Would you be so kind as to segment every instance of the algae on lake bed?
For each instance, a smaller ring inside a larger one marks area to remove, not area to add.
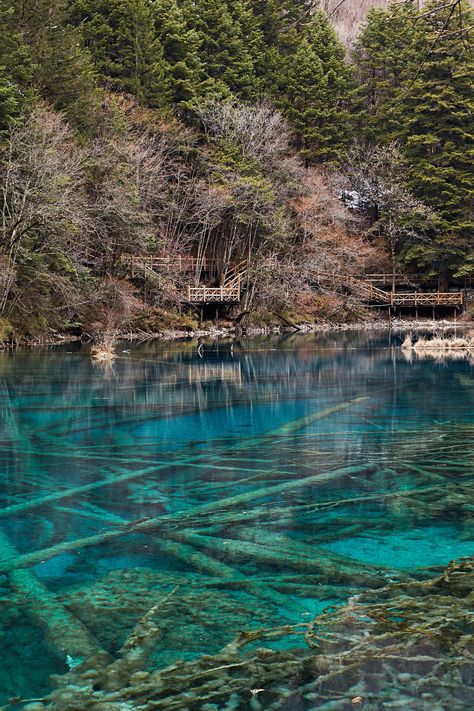
[[[174,598],[174,590],[159,601],[141,618],[112,661],[99,657],[57,679],[58,688],[44,700],[45,707],[54,711],[92,709],[108,711],[167,709],[256,709],[318,708],[324,710],[350,708],[350,703],[369,708],[427,709],[467,709],[474,703],[474,627],[472,615],[474,600],[474,558],[451,566],[430,581],[391,584],[381,589],[353,596],[345,605],[320,615],[308,623],[249,630],[238,634],[217,653],[202,655],[193,660],[183,660],[155,669],[148,664],[151,651],[157,646],[163,646],[162,633],[174,628],[176,616],[186,610],[192,616],[194,607],[192,599]],[[221,610],[208,606],[206,614],[211,626]]]

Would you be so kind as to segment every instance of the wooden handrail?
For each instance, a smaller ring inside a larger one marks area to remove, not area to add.
[[[227,287],[223,286],[219,287],[209,287],[205,286],[193,287],[188,286],[187,297],[188,302],[193,303],[238,303],[240,300],[240,284],[234,287]]]

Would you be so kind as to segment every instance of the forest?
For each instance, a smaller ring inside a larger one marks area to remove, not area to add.
[[[183,254],[194,257],[197,281],[206,259],[218,265],[220,278],[245,260],[245,296],[229,314],[263,326],[280,317],[286,320],[353,321],[364,317],[364,307],[335,276],[394,271],[438,280],[439,284],[474,276],[473,222],[473,60],[474,12],[468,0],[405,0],[370,9],[353,39],[337,33],[330,3],[303,0],[0,0],[0,155],[1,217],[0,252],[0,341],[16,341],[69,332],[97,339],[120,332],[156,333],[166,328],[194,328],[197,310],[186,302],[186,275],[174,265]],[[138,275],[130,266],[148,255],[162,257],[167,269],[150,269],[142,259]]]

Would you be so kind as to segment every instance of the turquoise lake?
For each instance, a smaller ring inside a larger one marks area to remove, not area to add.
[[[345,332],[330,334],[274,336],[228,341],[195,341],[121,344],[113,367],[92,362],[87,346],[78,345],[0,353],[0,703],[13,710],[48,695],[55,686],[50,675],[62,675],[84,661],[81,638],[61,632],[71,622],[114,658],[137,623],[160,598],[172,596],[159,623],[161,636],[148,657],[150,670],[218,653],[242,631],[306,623],[329,609],[339,609],[357,594],[408,580],[423,582],[439,575],[450,562],[474,555],[474,366],[466,357],[452,360],[406,359],[400,350],[401,334]],[[398,706],[387,698],[364,706],[364,693],[320,698],[302,691],[282,704],[265,700],[265,688],[226,704],[202,701],[185,709],[330,709],[447,708],[433,683],[432,694]],[[474,707],[471,675],[453,676],[453,710]],[[293,636],[270,644],[271,649],[289,649],[297,642]],[[404,693],[403,669],[390,685],[393,693]]]

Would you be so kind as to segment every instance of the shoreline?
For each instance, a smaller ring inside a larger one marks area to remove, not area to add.
[[[334,324],[323,323],[319,324],[296,324],[293,328],[286,326],[253,327],[225,326],[217,326],[210,328],[191,330],[168,329],[154,333],[134,332],[120,334],[117,338],[117,343],[143,343],[157,340],[178,341],[205,338],[229,338],[252,337],[269,335],[325,333],[355,331],[393,331],[402,333],[408,331],[428,331],[432,333],[461,330],[474,326],[474,322],[453,321],[445,320],[433,321],[433,319],[417,320],[392,319],[391,321],[377,320],[366,322]],[[93,343],[90,339],[64,334],[54,334],[14,343],[0,342],[0,351],[12,351],[21,348],[34,348],[65,345],[73,343]]]

